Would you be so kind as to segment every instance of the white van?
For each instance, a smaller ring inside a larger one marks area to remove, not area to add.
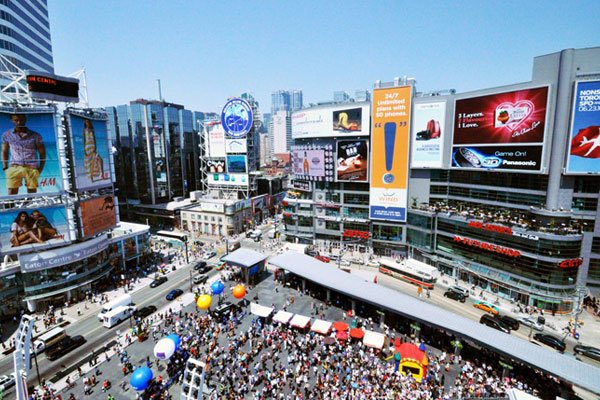
[[[137,308],[134,306],[119,306],[112,310],[105,313],[103,317],[103,327],[111,328],[119,323],[124,320],[130,317]]]
[[[38,354],[51,347],[57,343],[61,340],[67,336],[63,328],[57,327],[43,334],[36,339],[33,344],[35,353]]]
[[[102,322],[104,321],[104,317],[105,313],[109,312],[120,306],[129,306],[133,305],[132,298],[128,293],[122,296],[103,305],[101,310],[98,315],[98,319]]]
[[[275,239],[276,235],[276,233],[275,229],[270,229],[272,230],[269,230],[268,234],[268,238],[271,239]]]

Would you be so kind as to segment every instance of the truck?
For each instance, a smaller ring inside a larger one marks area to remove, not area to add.
[[[123,306],[132,306],[133,304],[132,297],[128,294],[119,297],[103,305],[101,310],[98,316],[99,321],[102,322],[104,321],[104,316],[106,313],[111,311],[118,307]]]
[[[136,307],[127,305],[128,306],[119,306],[110,311],[105,313],[103,317],[103,326],[107,328],[111,328],[126,319],[133,315],[136,310]]]

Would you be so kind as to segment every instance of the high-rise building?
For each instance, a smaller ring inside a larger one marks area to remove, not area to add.
[[[20,69],[42,71],[54,73],[52,46],[49,22],[47,0],[11,1],[0,1],[0,32],[3,36],[0,40],[0,54],[8,59]]]
[[[277,111],[284,110],[290,110],[290,95],[289,91],[283,90],[274,91],[271,96],[272,98],[271,110],[271,114],[273,114]]]
[[[302,90],[291,90],[290,93],[291,100],[290,107],[290,111],[294,112],[302,108],[303,108],[303,95]]]
[[[370,101],[371,97],[370,91],[368,90],[356,90],[355,93],[355,101],[359,102]]]
[[[351,100],[350,95],[345,91],[334,91],[334,93],[333,98],[334,102],[347,102]]]
[[[288,153],[290,150],[290,146],[292,141],[291,132],[291,113],[288,111],[278,111],[273,115],[272,126],[272,135],[273,139],[272,150],[272,154]]]

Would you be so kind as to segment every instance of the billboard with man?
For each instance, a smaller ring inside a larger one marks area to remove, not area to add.
[[[63,188],[61,171],[57,149],[56,132],[56,124],[53,112],[33,113],[13,113],[2,110],[0,114],[0,132],[2,132],[2,149],[1,153],[3,173],[0,177],[0,198],[19,196],[51,195],[60,193]]]

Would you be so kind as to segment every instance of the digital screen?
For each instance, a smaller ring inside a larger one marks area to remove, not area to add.
[[[77,103],[79,100],[79,80],[72,78],[62,77],[51,74],[40,72],[29,73],[26,78],[30,95],[34,98],[49,100],[69,102]]]

